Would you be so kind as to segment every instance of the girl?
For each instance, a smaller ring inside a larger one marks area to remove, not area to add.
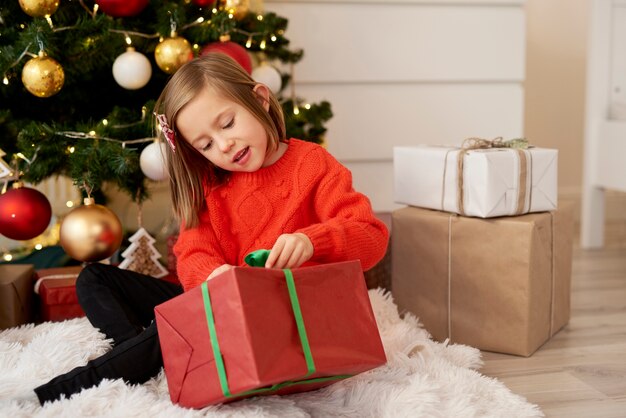
[[[181,286],[102,264],[91,264],[84,269],[77,281],[78,298],[91,323],[113,341],[113,350],[35,389],[35,393],[42,404],[96,385],[103,379],[121,378],[130,383],[142,383],[157,375],[163,365],[153,311],[154,307],[237,265],[243,265],[245,255],[257,249],[271,248],[266,268],[294,268],[305,265],[360,259],[365,270],[374,266],[384,255],[388,239],[387,227],[373,216],[368,198],[352,189],[350,172],[320,146],[295,139],[286,139],[284,122],[280,105],[265,85],[257,83],[233,60],[223,54],[210,54],[185,64],[170,79],[155,106],[161,130],[169,145],[167,155],[174,212],[181,222],[180,236],[174,248]]]

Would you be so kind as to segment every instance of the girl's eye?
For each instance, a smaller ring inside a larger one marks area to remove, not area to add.
[[[207,151],[211,146],[213,141],[209,141],[202,149],[202,151]]]
[[[232,127],[234,124],[234,118],[232,118],[224,127],[223,125],[223,129],[227,129]]]

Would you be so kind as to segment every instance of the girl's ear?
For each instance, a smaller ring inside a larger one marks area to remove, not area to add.
[[[270,90],[266,85],[258,83],[253,89],[253,90],[256,95],[258,101],[259,101],[266,111],[269,111],[270,101]]]

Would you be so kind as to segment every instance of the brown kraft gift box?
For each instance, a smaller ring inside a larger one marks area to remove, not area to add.
[[[33,276],[34,270],[32,265],[8,264],[0,265],[0,330],[17,326],[30,322],[32,317],[33,285]]]
[[[408,207],[395,211],[392,216],[393,226],[392,292],[400,309],[414,313],[436,340],[465,344],[484,350],[525,356],[529,356],[548,340],[568,322],[570,314],[570,294],[572,251],[573,217],[571,206],[556,211],[487,219],[472,218],[426,209]]]

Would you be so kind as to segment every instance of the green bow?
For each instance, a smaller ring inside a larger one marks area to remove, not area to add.
[[[270,250],[263,249],[259,249],[250,253],[246,256],[244,260],[249,266],[254,267],[265,267],[265,264],[270,253]]]

